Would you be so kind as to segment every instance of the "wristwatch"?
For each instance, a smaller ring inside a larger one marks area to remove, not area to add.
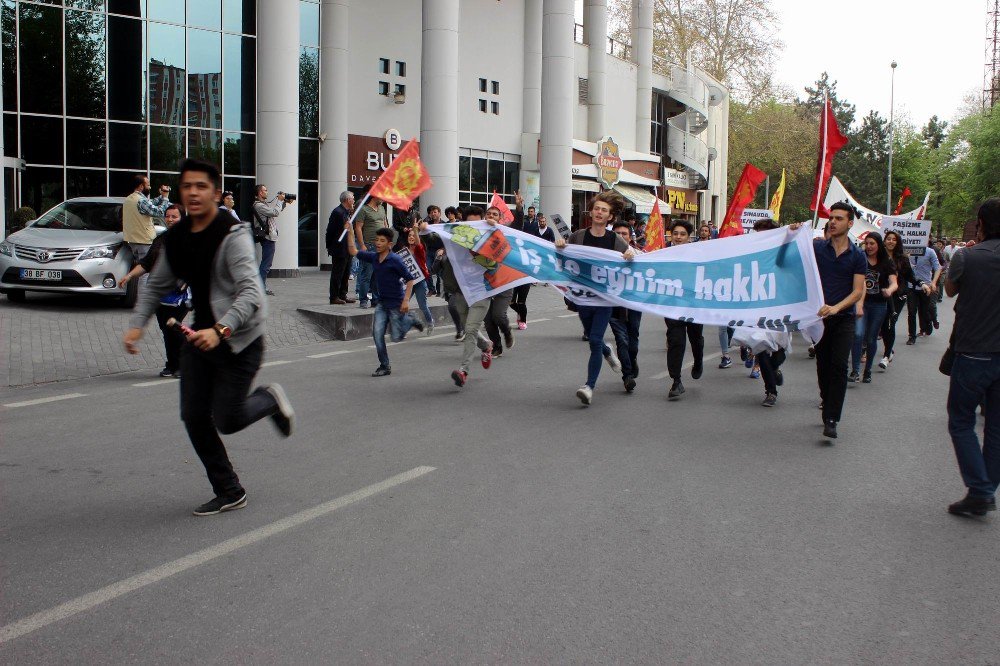
[[[217,323],[212,327],[218,335],[221,340],[226,340],[230,338],[232,334],[232,329],[228,326]]]

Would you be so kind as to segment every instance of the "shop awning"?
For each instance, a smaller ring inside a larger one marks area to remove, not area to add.
[[[636,214],[648,215],[652,212],[654,202],[658,199],[653,194],[641,187],[619,183],[613,189],[618,192],[634,205]],[[670,215],[672,212],[669,203],[659,200],[659,207],[661,215]]]
[[[597,181],[580,179],[575,178],[571,180],[573,190],[591,192],[600,192],[600,186]]]

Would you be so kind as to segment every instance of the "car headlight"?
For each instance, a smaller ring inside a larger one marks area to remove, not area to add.
[[[117,245],[101,246],[92,247],[85,250],[78,258],[79,260],[90,259],[101,259],[114,258],[122,245],[118,244]]]
[[[8,256],[13,256],[13,245],[5,241],[0,243],[0,254]]]

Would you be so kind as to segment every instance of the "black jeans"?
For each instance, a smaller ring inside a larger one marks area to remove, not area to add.
[[[183,345],[181,359],[181,418],[185,425],[194,448],[205,468],[214,492],[218,496],[228,496],[242,493],[243,489],[230,461],[219,434],[235,433],[255,422],[277,412],[277,403],[271,395],[259,387],[250,394],[249,389],[260,367],[264,351],[264,341],[262,335],[238,354],[234,354],[226,342],[209,352],[199,351],[189,344]]]
[[[624,308],[615,308],[614,312],[620,315],[624,310],[624,318],[620,318],[613,315],[610,324],[616,343],[618,357],[622,366],[622,376],[638,377],[639,372],[637,362],[637,355],[639,347],[639,330],[642,316],[641,312]]]
[[[349,285],[350,269],[351,257],[331,257],[331,270],[329,296],[329,300],[339,299],[343,300],[347,298],[347,292]]]
[[[821,400],[823,401],[823,420],[839,422],[841,418],[847,387],[849,357],[855,334],[855,316],[853,306],[848,313],[824,318],[824,332],[820,341],[815,345],[818,381]]]
[[[919,316],[919,331],[927,335],[931,335],[932,329],[931,296],[927,294],[920,288],[911,288],[908,293],[907,298],[908,330],[910,338],[914,338],[918,335],[916,325]]]
[[[510,307],[517,315],[517,320],[521,322],[527,322],[527,313],[526,300],[531,287],[529,283],[514,288]]]
[[[454,294],[446,293],[444,296],[446,300],[449,314],[452,319],[456,331],[456,335],[463,330],[462,316],[455,304]]]
[[[179,322],[183,321],[189,310],[184,306],[175,306],[159,305],[155,313],[158,325],[163,335],[166,359],[165,364],[165,369],[176,373],[180,368],[180,351],[185,339],[182,333],[168,328],[166,322],[173,317]]]
[[[503,337],[512,334],[507,311],[513,296],[513,290],[508,290],[493,297],[486,317],[484,321],[487,334],[492,342],[494,352],[503,352]]]
[[[666,335],[667,339],[667,363],[669,375],[673,379],[680,379],[683,360],[686,348],[685,335],[690,342],[695,363],[701,363],[703,356],[704,348],[703,325],[686,322],[665,318],[667,329]]]
[[[775,352],[764,351],[756,355],[755,358],[759,365],[760,373],[765,385],[765,389],[767,393],[777,395],[777,371],[786,359],[786,353],[784,349],[780,349]]]
[[[896,325],[899,317],[903,309],[906,305],[907,298],[905,292],[898,291],[891,296],[888,303],[889,307],[886,317],[883,323],[881,332],[883,341],[884,351],[883,356],[889,357],[893,351],[896,338]]]

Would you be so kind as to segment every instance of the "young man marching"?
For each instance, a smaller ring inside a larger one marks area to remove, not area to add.
[[[193,511],[195,516],[206,516],[245,507],[248,499],[218,434],[235,433],[269,415],[285,438],[292,433],[294,413],[280,385],[274,384],[249,390],[263,358],[266,304],[250,235],[245,224],[234,224],[231,216],[218,210],[221,177],[215,165],[188,159],[181,165],[180,194],[188,215],[164,234],[163,250],[150,275],[146,289],[141,294],[123,341],[127,352],[135,355],[146,324],[164,295],[174,289],[178,280],[185,282],[191,290],[195,314],[193,326],[181,351],[181,416],[195,450],[204,465],[216,497]]]
[[[409,313],[409,302],[415,282],[402,259],[392,251],[394,233],[392,229],[382,227],[376,230],[372,243],[375,251],[358,251],[353,228],[348,229],[348,251],[351,257],[357,257],[362,264],[372,266],[372,280],[376,287],[377,299],[375,306],[372,333],[380,365],[373,373],[373,378],[391,375],[391,367],[384,335],[389,327],[392,342],[401,341],[411,327],[423,332],[424,326]]]
[[[685,391],[681,379],[681,371],[686,348],[685,336],[690,343],[694,362],[691,372],[692,379],[700,379],[703,373],[703,364],[704,346],[703,325],[694,323],[665,318],[667,329],[667,364],[672,383],[668,393],[668,399],[677,400]],[[671,248],[690,243],[694,225],[685,220],[676,219],[671,226]]]

